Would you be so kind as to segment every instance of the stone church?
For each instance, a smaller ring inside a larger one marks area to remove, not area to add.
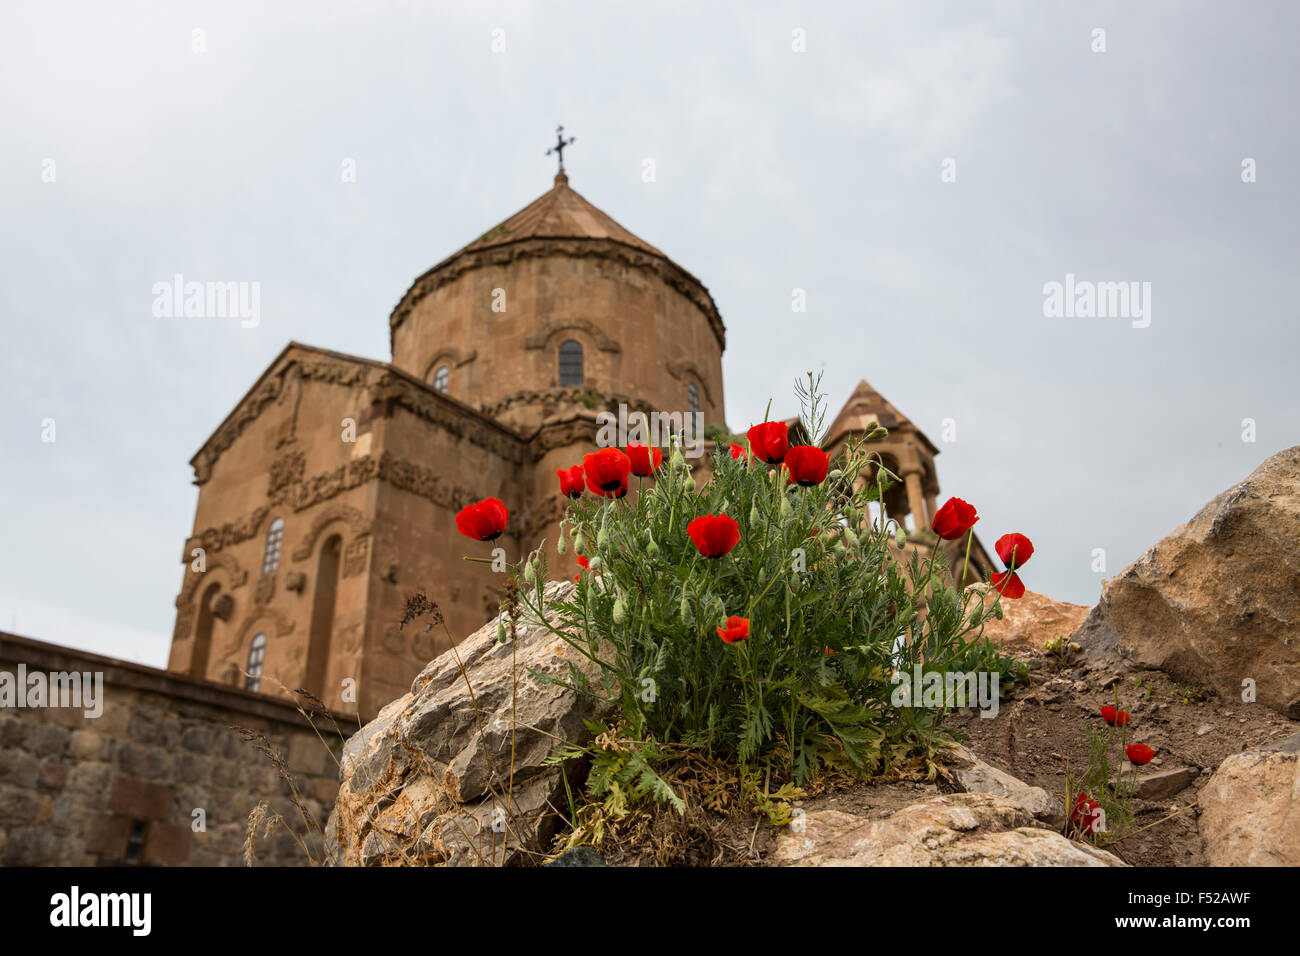
[[[440,604],[455,640],[496,614],[501,580],[488,566],[465,561],[466,545],[453,524],[457,509],[486,496],[500,497],[511,511],[504,546],[511,560],[556,534],[564,506],[555,473],[595,449],[598,412],[619,409],[701,414],[705,424],[726,429],[721,361],[727,334],[715,301],[699,279],[574,191],[562,167],[550,191],[418,276],[389,316],[392,362],[379,362],[297,343],[288,344],[191,459],[199,494],[193,532],[187,542],[168,670],[273,695],[303,686],[338,713],[370,719],[382,705],[406,692],[415,673],[447,646],[443,632],[398,628],[407,596],[421,588]],[[932,442],[863,381],[834,420],[826,442],[831,452],[877,420],[891,431],[878,450],[902,479],[885,501],[888,514],[927,529],[939,489]],[[974,572],[983,579],[990,563],[980,547]],[[558,575],[574,560],[550,556]]]

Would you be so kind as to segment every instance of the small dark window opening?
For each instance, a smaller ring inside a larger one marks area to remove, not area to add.
[[[139,864],[142,859],[147,824],[142,821],[131,821],[124,857],[124,862],[128,864]]]
[[[559,385],[564,386],[582,385],[584,381],[583,366],[583,349],[581,344],[574,340],[567,340],[559,346]]]
[[[699,392],[695,383],[691,382],[687,386],[689,410],[693,414],[700,413],[700,408]]]
[[[433,383],[435,389],[441,392],[447,392],[449,385],[449,367],[445,365],[438,367],[435,373]]]

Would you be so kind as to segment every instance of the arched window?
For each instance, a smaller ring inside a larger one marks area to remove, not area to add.
[[[695,414],[700,412],[700,405],[698,388],[694,382],[688,382],[687,387],[688,402],[690,413]]]
[[[249,652],[244,685],[246,689],[257,692],[260,688],[260,679],[262,675],[267,640],[264,633],[257,633],[252,640]]]
[[[266,540],[262,570],[263,575],[273,572],[278,569],[284,528],[284,519],[277,517],[272,522],[268,529]]]
[[[574,340],[567,340],[560,345],[558,354],[559,368],[559,385],[564,386],[582,385],[584,380],[583,367],[583,349],[581,344]]]
[[[447,365],[442,365],[436,371],[433,378],[433,384],[435,389],[441,392],[447,392],[449,385],[449,378],[450,370]]]

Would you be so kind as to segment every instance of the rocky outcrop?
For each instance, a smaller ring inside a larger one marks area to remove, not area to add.
[[[1119,657],[1143,667],[1158,668],[1180,680],[1210,688],[1226,700],[1243,700],[1243,691],[1253,689],[1258,701],[1292,718],[1300,718],[1300,445],[1271,457],[1244,481],[1215,498],[1192,519],[1149,550],[1104,587],[1102,600],[1074,636],[1093,660],[1109,662]]]
[[[963,747],[958,746],[947,757],[950,772],[955,783],[963,792],[989,794],[1002,798],[1030,814],[1034,818],[1057,828],[1064,826],[1065,815],[1063,806],[1044,789],[1030,785],[1009,774],[988,764]]]
[[[583,722],[605,716],[610,708],[592,697],[537,678],[536,673],[569,681],[572,666],[595,683],[598,668],[586,657],[540,624],[520,621],[514,643],[498,642],[496,619],[427,665],[413,682],[411,692],[391,703],[344,745],[339,799],[326,830],[336,863],[348,865],[507,865],[540,859],[560,820],[556,810],[568,807],[561,768],[543,764],[560,743],[585,743],[592,736]],[[568,599],[575,585],[569,582],[546,585],[548,603]]]
[[[1280,749],[1250,751],[1232,755],[1223,761],[1198,796],[1199,815],[1198,823],[1207,862],[1215,866],[1300,866],[1300,755],[1293,746],[1289,750],[1285,743]]]
[[[1069,636],[1088,618],[1091,607],[1053,600],[1045,595],[1027,590],[1021,599],[1001,601],[1002,619],[991,618],[984,623],[984,635],[995,642],[1001,642],[1008,651],[1032,649],[1041,651],[1046,643],[1060,636]],[[995,594],[983,585],[971,586],[985,592],[985,607],[992,606]]]
[[[875,818],[834,810],[818,810],[807,813],[778,837],[773,862],[797,866],[1124,866],[1116,856],[1086,844],[1072,842],[1056,831],[1037,825],[1031,813],[1005,797],[980,792],[935,796]]]

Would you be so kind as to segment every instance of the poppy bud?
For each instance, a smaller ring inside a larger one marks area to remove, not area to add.
[[[680,617],[683,624],[689,625],[691,622],[691,611],[689,602],[684,593],[680,605]]]
[[[607,548],[608,544],[608,535],[603,524],[597,535],[597,546],[598,550],[603,550]]]
[[[783,495],[782,496],[780,508],[780,514],[782,521],[788,520],[792,516],[793,510],[788,498]]]
[[[844,534],[845,539],[850,546],[854,548],[858,547],[860,542],[857,536],[851,528],[845,527]]]
[[[659,553],[659,547],[652,537],[651,537],[646,546],[646,554],[652,558],[657,557]]]
[[[759,525],[761,520],[761,515],[756,502],[751,507],[749,518],[749,522],[752,527]]]
[[[900,549],[904,548],[906,544],[906,532],[904,527],[900,525],[896,528],[895,535],[895,540],[896,546]]]
[[[586,540],[582,532],[578,532],[574,538],[574,547],[577,552],[583,552],[586,548]]]
[[[535,572],[533,563],[530,559],[524,566],[524,578],[527,583],[531,584],[535,582]]]
[[[567,547],[562,527],[557,540],[557,552],[562,555],[566,553]]]
[[[615,624],[623,624],[626,619],[626,606],[621,596],[615,600],[612,611],[612,619]]]
[[[506,643],[507,639],[507,635],[505,627],[504,620],[498,617],[497,628],[497,639],[499,643]]]
[[[589,561],[588,567],[590,571],[596,571],[600,569],[601,565],[601,561],[599,557],[592,557]]]

